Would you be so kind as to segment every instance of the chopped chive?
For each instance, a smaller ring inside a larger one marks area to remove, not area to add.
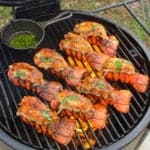
[[[100,89],[104,89],[105,87],[103,83],[100,83],[95,86]]]
[[[40,58],[42,61],[43,62],[53,62],[54,60],[55,59],[48,57],[50,58],[46,58],[45,56],[40,56]]]
[[[72,77],[72,73],[69,73],[67,77],[67,79],[71,79]]]
[[[122,63],[118,60],[116,61],[115,62],[115,67],[117,71],[121,71],[122,67]]]
[[[42,116],[48,120],[48,121],[52,121],[52,119],[48,112],[49,111],[43,111],[42,114]]]
[[[78,100],[79,98],[79,97],[75,95],[72,95],[68,96],[64,98],[63,98],[62,102],[65,104],[68,103],[69,100]]]
[[[26,74],[24,71],[17,71],[15,74],[16,77],[20,78],[24,78]]]
[[[88,93],[88,89],[84,87],[82,89],[83,94],[84,93]]]
[[[97,29],[95,25],[93,25],[92,28],[93,32],[94,31]]]

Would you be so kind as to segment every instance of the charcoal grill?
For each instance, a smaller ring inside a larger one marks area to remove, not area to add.
[[[80,136],[76,132],[80,145],[77,147],[73,139],[70,144],[64,147],[47,137],[43,135],[39,134],[31,127],[21,122],[19,118],[16,115],[17,104],[24,95],[33,95],[24,89],[13,86],[8,80],[6,75],[9,65],[15,62],[22,61],[28,62],[33,64],[32,58],[28,56],[22,56],[13,54],[6,49],[3,49],[1,42],[0,45],[0,107],[0,115],[1,113],[0,122],[0,138],[6,143],[10,145],[16,149],[47,149],[58,150],[63,149],[72,150],[85,149]],[[111,107],[108,108],[110,115],[108,121],[108,125],[103,130],[99,130],[95,132],[91,129],[90,130],[93,137],[96,141],[96,145],[92,146],[86,133],[84,134],[92,150],[104,149],[108,149],[115,150],[120,148],[131,141],[133,139],[147,126],[150,121],[150,110],[149,106],[150,92],[150,88],[143,94],[138,93],[129,86],[122,84],[118,86],[131,90],[133,94],[133,97],[131,103],[130,112],[126,114],[122,114],[117,112]],[[72,13],[72,17],[68,19],[61,21],[53,21],[46,29],[46,34],[44,42],[42,43],[42,47],[50,47],[59,50],[58,43],[63,38],[64,34],[72,30],[75,24],[83,21],[90,20],[96,21],[103,24],[106,27],[108,34],[114,34],[118,38],[120,43],[118,51],[118,56],[125,58],[131,61],[136,67],[137,71],[145,74],[150,75],[149,65],[150,59],[150,54],[145,46],[138,40],[126,29],[102,17],[99,17],[93,14],[77,11],[68,11],[68,13]],[[45,76],[48,80],[52,80],[61,81],[53,76],[48,76],[45,72]],[[38,17],[37,20],[41,20],[41,17]]]

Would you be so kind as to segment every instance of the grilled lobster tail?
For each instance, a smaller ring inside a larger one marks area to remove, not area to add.
[[[144,93],[147,89],[149,82],[149,77],[146,75],[136,72],[135,66],[129,61],[121,58],[114,58],[116,57],[111,58],[104,54],[100,53],[93,52],[87,54],[84,61],[87,61],[92,68],[96,71],[99,77],[102,76],[106,79],[110,81],[120,81],[123,83],[129,84],[130,85],[139,92]]]
[[[142,93],[144,93],[147,89],[149,82],[149,77],[146,75],[136,72],[135,67],[132,63],[127,60],[126,60],[119,58],[108,58],[103,64],[103,70],[102,70],[104,77],[108,80],[120,81],[124,83],[126,83],[132,86],[133,88]]]
[[[114,106],[119,112],[125,113],[129,111],[129,108],[132,95],[130,91],[126,90],[116,90],[109,84],[103,79],[91,78],[90,77],[80,81],[82,82],[78,85],[77,90],[81,92],[80,93],[93,95],[99,97],[102,102],[104,99],[104,103],[107,104]]]
[[[118,47],[119,43],[115,36],[112,35],[104,38],[100,36],[89,36],[87,39],[87,40],[90,44],[97,45],[100,49],[101,52],[111,57],[116,56],[116,51]]]
[[[34,57],[34,61],[37,66],[46,70],[53,74],[54,74],[61,78],[65,79],[66,83],[67,83],[71,86],[77,86],[80,81],[83,77],[84,75],[85,77],[87,73],[85,69],[82,69],[78,67],[71,68],[73,67],[69,66],[62,56],[54,50],[53,49],[43,48],[38,52],[37,52],[35,56]]]
[[[114,81],[120,81],[122,82],[130,85],[139,92],[144,93],[147,89],[149,83],[149,79],[147,75],[140,74],[140,73],[131,74],[123,73],[111,72],[107,72],[105,73],[104,74],[104,75],[107,80]]]
[[[95,112],[96,114],[97,110],[94,110],[94,107],[89,99],[77,93],[70,90],[63,90],[63,88],[61,84],[57,82],[51,81],[52,82],[45,81],[41,79],[44,78],[43,77],[39,70],[32,66],[26,63],[15,63],[10,66],[8,72],[8,77],[15,85],[27,88],[29,91],[30,89],[34,92],[40,97],[44,100],[49,101],[50,105],[53,110],[56,110],[61,113],[62,116],[63,112],[65,112],[65,116],[67,113],[67,116],[73,116],[76,118],[80,118],[84,120],[86,120],[85,114],[87,117],[87,113],[88,113],[92,110],[93,114]],[[42,80],[42,83],[36,81],[39,81],[37,77],[35,82],[35,79],[28,78],[28,76],[32,76],[32,72],[31,69],[34,70],[35,70],[36,74],[40,77],[40,81]],[[24,71],[24,75],[22,79],[21,76],[16,76],[16,72],[21,72]],[[93,123],[91,123],[93,127],[95,126],[94,121],[91,122]],[[28,88],[26,87],[26,83],[28,83]],[[105,118],[107,118],[107,116],[104,112]],[[99,129],[103,127],[100,124]],[[96,122],[96,115],[94,115],[95,119]],[[104,122],[107,120],[103,120]],[[98,126],[94,127],[97,128]],[[21,68],[19,67],[22,66]]]
[[[69,33],[65,35],[65,39],[60,41],[59,45],[60,49],[60,50],[65,51],[66,54],[70,56],[75,57],[80,60],[84,60],[85,59],[85,55],[88,53],[93,52],[93,49],[89,43],[82,37],[76,34],[69,32]]]
[[[112,35],[108,36],[107,35],[106,30],[103,26],[103,25],[96,22],[89,21],[85,21],[80,23],[75,26],[74,31],[77,35],[78,34],[84,38],[91,44],[97,45],[103,53],[108,54],[106,55],[113,57],[111,56],[116,56],[116,51],[118,47],[119,43],[119,42],[116,38],[116,37]]]
[[[73,82],[77,84],[69,84],[69,81],[68,84],[71,85],[76,85],[74,86],[78,91],[80,93],[85,94],[89,94],[102,98],[107,99],[105,100],[109,99],[110,101],[116,99],[117,101],[117,94],[113,99],[108,95],[111,95],[107,93],[110,93],[114,91],[113,87],[103,79],[94,78],[86,77],[80,74],[80,78],[75,78],[75,75],[70,74],[72,75],[69,78],[73,81],[77,79],[78,82]],[[41,61],[43,60],[38,60],[41,58],[36,58],[42,55],[47,58],[45,59],[51,59],[55,60],[56,65],[57,59],[55,59],[55,55],[57,55],[57,52],[52,51],[54,50],[45,49],[41,49],[40,51],[35,54],[34,61],[40,68],[44,68],[45,70],[47,69],[56,70],[55,68],[57,68],[58,71],[61,68],[56,67],[57,66],[51,65],[54,63],[46,64],[48,63]],[[76,72],[76,75],[78,75],[78,72]],[[129,100],[129,102],[131,98],[130,96]],[[63,61],[65,61],[64,58]],[[107,95],[107,97],[104,96]],[[62,78],[65,79],[67,78]],[[63,73],[63,70],[62,71]],[[100,89],[101,88],[103,89]]]
[[[132,95],[130,91],[126,90],[114,90],[112,94],[114,95],[112,96],[111,97],[111,102],[108,98],[108,100],[105,99],[104,101],[103,98],[99,100],[102,102],[102,103],[111,105],[112,106],[118,111],[124,113],[130,112],[129,111],[130,107],[130,103]]]
[[[20,86],[27,89],[27,90],[31,90],[33,93],[37,93],[40,97],[48,101],[52,101],[51,100],[57,92],[63,91],[62,90],[63,88],[61,84],[58,82],[53,81],[49,82],[43,79],[43,75],[38,69],[31,65],[23,62],[18,62],[20,63],[15,63],[9,66],[9,69],[7,73],[9,79],[14,85],[19,86]]]
[[[21,101],[18,108],[17,113],[18,116],[20,116],[21,120],[26,123],[33,126],[37,131],[37,132],[45,134],[51,137],[58,142],[64,145],[67,145],[71,140],[74,133],[75,125],[74,121],[67,119],[60,119],[56,114],[56,113],[51,111],[46,105],[41,102],[38,98],[30,96],[25,96]]]
[[[106,127],[107,120],[108,114],[107,109],[104,105],[100,104],[96,104],[95,106],[94,104],[94,109],[88,112],[85,116],[86,116],[86,120],[88,120],[88,121],[93,128],[96,129],[104,129],[102,128]]]

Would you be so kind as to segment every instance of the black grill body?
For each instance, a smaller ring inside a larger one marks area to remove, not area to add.
[[[17,105],[22,97],[25,95],[31,95],[33,94],[22,88],[16,87],[9,82],[7,78],[7,71],[9,65],[15,62],[24,61],[33,64],[32,57],[13,54],[6,49],[3,49],[1,44],[0,47],[0,109],[0,115],[1,113],[0,122],[0,137],[3,141],[17,149],[51,149],[58,150],[62,149],[73,150],[80,150],[85,149],[81,140],[81,138],[76,132],[80,145],[78,148],[73,139],[70,144],[64,147],[42,134],[38,134],[33,128],[21,122],[19,118],[16,115]],[[120,43],[117,55],[126,59],[130,60],[136,67],[137,71],[145,74],[150,75],[149,65],[150,59],[150,54],[145,46],[138,40],[130,32],[114,23],[103,18],[88,13],[76,11],[67,11],[73,14],[71,18],[61,21],[54,20],[46,29],[46,35],[42,47],[48,47],[56,49],[59,51],[59,41],[63,38],[64,34],[68,32],[73,30],[74,25],[80,22],[88,20],[96,21],[104,25],[107,30],[108,34],[114,34],[118,39]],[[99,130],[95,132],[91,129],[90,131],[92,135],[96,141],[96,145],[91,147],[92,150],[104,149],[108,149],[115,150],[120,148],[132,140],[147,126],[150,121],[150,110],[149,106],[150,94],[150,88],[148,88],[147,92],[143,94],[137,92],[129,86],[122,84],[118,84],[123,88],[129,89],[133,93],[133,97],[131,103],[130,112],[126,114],[122,114],[117,112],[111,107],[107,108],[110,114],[108,121],[108,125],[103,130]],[[66,87],[67,87],[62,81],[53,76],[51,76],[45,73],[45,77],[49,80],[53,80],[60,81]],[[88,142],[88,136],[84,133]]]

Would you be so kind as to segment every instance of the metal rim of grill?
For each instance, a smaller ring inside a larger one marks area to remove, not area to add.
[[[16,116],[17,104],[24,95],[33,94],[23,89],[13,86],[8,80],[6,75],[8,67],[11,63],[18,61],[24,61],[33,64],[32,58],[24,56],[17,56],[3,49],[1,45],[0,46],[0,86],[0,111],[1,115],[0,120],[0,139],[9,145],[10,145],[17,149],[56,149],[60,150],[62,147],[57,143],[45,136],[37,133],[34,129],[27,125],[23,123]],[[113,34],[118,38],[120,43],[118,51],[118,56],[131,60],[136,67],[139,72],[144,73],[150,75],[150,70],[148,69],[150,58],[150,54],[145,46],[134,36],[126,29],[108,20],[98,16],[84,12],[74,11],[67,11],[73,13],[72,17],[68,19],[60,21],[56,20],[49,24],[49,25],[46,29],[46,35],[45,40],[40,47],[49,47],[53,48],[58,49],[58,45],[59,41],[63,38],[64,34],[72,30],[75,24],[82,21],[91,20],[96,21],[103,24],[107,30],[107,32]],[[91,132],[96,141],[96,145],[90,148],[93,149],[109,149],[114,150],[119,148],[130,142],[132,140],[145,128],[150,121],[150,110],[149,105],[150,89],[144,94],[140,94],[134,90],[129,86],[121,84],[121,87],[129,89],[133,93],[133,97],[131,103],[130,112],[126,114],[122,114],[117,112],[111,107],[108,108],[110,115],[106,129],[96,131],[95,134],[91,128]],[[84,149],[83,144],[79,135],[77,135],[79,141],[81,146],[79,147],[76,146],[74,140],[67,146],[63,147],[63,149],[71,150]],[[59,80],[53,76],[47,77],[50,80]],[[88,137],[85,133],[87,140],[88,142]]]

